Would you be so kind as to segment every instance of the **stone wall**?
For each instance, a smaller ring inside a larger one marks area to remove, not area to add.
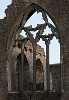
[[[59,64],[54,64],[50,65],[50,81],[51,87],[50,87],[52,91],[57,92],[61,92],[61,65]]]
[[[10,83],[9,86],[8,85],[7,76],[10,76],[11,74],[11,72],[7,73],[7,63],[9,67],[10,70],[10,65],[9,61],[10,62],[12,58],[11,59],[12,45],[12,40],[14,36],[16,34],[15,30],[16,31],[21,20],[25,14],[25,12],[27,12],[30,7],[31,4],[34,3],[40,6],[46,10],[48,12],[52,19],[54,19],[55,22],[59,30],[59,34],[61,47],[61,56],[62,72],[62,93],[61,100],[69,100],[69,9],[68,11],[69,7],[69,1],[67,0],[62,0],[64,1],[60,0],[59,1],[57,0],[42,0],[44,1],[40,0],[12,0],[12,4],[9,6],[8,7],[6,11],[6,17],[2,20],[0,20],[0,100],[7,100],[8,86],[9,88],[10,87]],[[9,80],[11,84],[11,80],[9,77]],[[12,65],[12,62],[11,63]]]

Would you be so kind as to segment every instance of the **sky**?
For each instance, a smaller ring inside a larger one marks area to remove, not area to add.
[[[49,60],[50,64],[59,63],[60,63],[60,43],[59,45],[58,40],[56,40],[55,36],[51,42],[49,48],[50,46],[49,54],[50,52],[50,59]],[[42,14],[40,13],[36,14],[38,13],[36,11],[33,16],[32,14],[32,17],[30,18],[29,19],[26,23],[25,26],[27,26],[34,25],[31,27],[36,27],[38,22],[38,24],[40,24],[44,23],[44,20],[42,18]],[[3,19],[6,15],[5,14],[5,10],[7,7],[7,6],[11,4],[12,0],[0,0],[0,19]],[[46,52],[46,49],[45,44],[41,39],[38,44],[41,45],[42,49],[43,47]],[[52,32],[51,31],[48,27],[45,29],[43,34],[47,34]],[[49,22],[54,25],[50,18],[48,17]],[[32,33],[34,36],[35,38],[36,33],[32,32]],[[21,35],[22,34],[23,36],[23,33],[26,34],[22,31]],[[35,20],[34,21],[34,19],[35,19]],[[37,23],[36,24],[36,22],[37,22]],[[24,36],[25,36],[25,35],[24,34]]]
[[[11,4],[12,0],[0,0],[0,19],[3,19],[5,16],[5,10],[7,7],[7,6]]]

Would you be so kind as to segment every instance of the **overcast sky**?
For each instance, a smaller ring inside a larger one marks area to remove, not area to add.
[[[55,37],[53,41],[51,41],[50,50],[50,61],[51,65],[53,63],[59,63],[60,61],[60,46],[58,42],[58,39],[57,41]],[[37,26],[36,25],[36,21],[39,25],[40,24],[44,22],[42,18],[42,14],[40,13],[39,12],[38,16],[36,12],[27,22],[25,26],[29,26],[29,25],[33,24],[33,27]],[[0,19],[3,19],[6,15],[5,14],[5,10],[7,7],[7,6],[11,4],[12,0],[0,0]],[[45,47],[45,46],[44,42],[40,41],[39,43],[44,49]],[[50,29],[47,28],[46,33],[50,33],[51,32]],[[48,20],[52,23],[52,22],[49,18]],[[34,21],[34,19],[35,19],[35,20]],[[36,35],[36,34],[35,33],[35,35]]]

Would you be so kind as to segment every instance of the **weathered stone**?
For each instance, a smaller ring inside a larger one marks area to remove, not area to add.
[[[27,10],[31,8],[31,4],[34,3],[38,5],[47,11],[51,16],[51,17],[56,24],[59,30],[58,32],[59,32],[60,41],[61,41],[60,43],[62,47],[61,54],[62,52],[61,56],[63,61],[62,63],[63,77],[63,88],[64,92],[61,96],[61,100],[69,100],[69,79],[67,78],[68,76],[69,78],[69,70],[68,72],[69,68],[69,1],[67,0],[62,0],[64,1],[60,0],[59,1],[57,0],[12,0],[12,4],[8,6],[7,10],[5,11],[6,13],[6,17],[4,19],[0,20],[0,100],[7,100],[8,88],[12,84],[10,84],[8,85],[8,79],[10,83],[11,83],[11,79],[10,78],[12,70],[12,67],[11,69],[10,65],[13,66],[13,63],[14,61],[12,57],[12,51],[13,53],[12,49],[13,45],[12,46],[13,42],[12,44],[13,38],[14,38],[16,34],[16,30],[17,30],[20,24],[19,24],[22,18],[28,16],[24,14],[29,11]],[[30,63],[32,63],[32,62],[29,58],[32,57],[32,52],[31,48],[32,47],[28,48],[28,45],[26,49],[25,47],[25,52],[27,57],[28,57],[29,64]],[[45,100],[47,96],[48,97],[47,100],[60,100],[59,98],[60,96],[57,97],[57,99],[54,99],[54,98],[52,95],[53,99],[51,98],[50,97],[50,92],[48,96],[46,95],[45,99],[43,100]],[[37,57],[38,59],[40,55],[42,56],[43,54],[43,50],[42,48],[42,53],[40,54],[38,48],[41,48],[39,47],[37,48]],[[10,70],[10,71],[8,74],[7,71]],[[31,52],[31,57],[29,53]],[[20,52],[20,51],[21,50],[17,51]],[[43,59],[43,58],[44,57],[40,58]],[[57,77],[56,75],[55,78]],[[10,88],[9,91],[11,90]],[[7,66],[8,64],[8,68]],[[67,75],[67,77],[65,76]],[[40,100],[40,98],[38,99]],[[39,56],[38,54],[39,53]],[[29,54],[29,57],[28,56]]]

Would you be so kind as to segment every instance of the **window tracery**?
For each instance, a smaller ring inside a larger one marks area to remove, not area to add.
[[[17,31],[17,32],[19,35],[22,30],[23,30],[23,31],[26,37],[23,39],[17,40],[17,38],[14,40],[16,41],[20,44],[18,45],[21,46],[21,72],[22,82],[21,80],[22,84],[22,88],[21,86],[22,90],[20,91],[24,92],[28,92],[29,91],[24,91],[24,83],[25,85],[24,80],[24,55],[25,43],[29,40],[31,42],[33,50],[32,52],[33,54],[33,84],[31,93],[33,91],[34,96],[34,100],[36,100],[36,64],[37,66],[36,57],[36,48],[37,44],[40,40],[41,38],[43,42],[44,40],[46,47],[46,77],[45,75],[46,79],[46,84],[45,84],[46,86],[45,91],[48,90],[46,91],[50,91],[50,72],[49,57],[49,48],[50,42],[53,38],[54,37],[60,41],[58,33],[58,30],[55,24],[50,23],[48,20],[48,15],[46,11],[42,8],[34,4],[33,3],[33,8],[26,16],[28,17],[24,20],[26,21],[30,18],[33,13],[37,11],[37,13],[41,12],[42,14],[43,19],[44,23],[40,24],[37,23],[37,26],[33,28],[32,25],[27,27],[23,24],[23,19],[21,22],[19,27]],[[48,26],[49,29],[50,27],[51,33],[48,34],[48,32],[46,35],[45,30]],[[35,37],[34,34],[32,32],[36,32]],[[39,93],[42,91],[38,91]]]

